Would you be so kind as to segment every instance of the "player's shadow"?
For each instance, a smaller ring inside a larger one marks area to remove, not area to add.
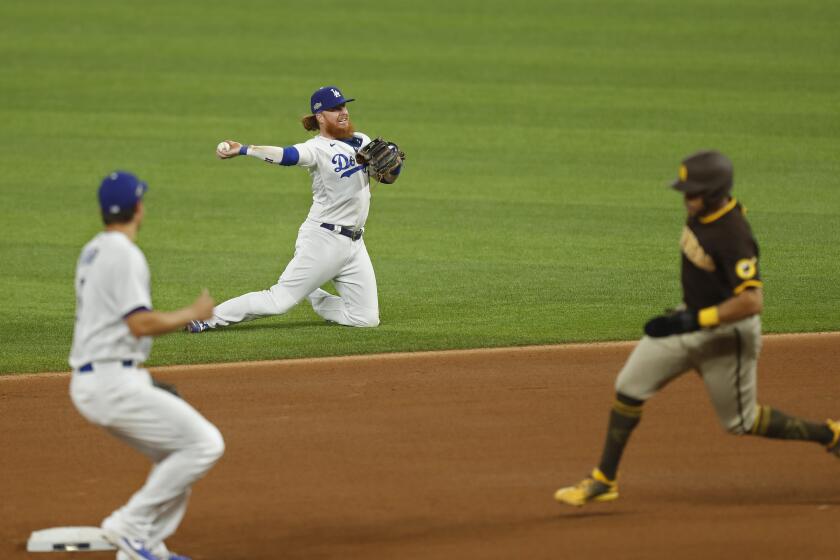
[[[796,506],[833,507],[840,506],[840,497],[826,497],[824,490],[798,487],[793,488],[778,487],[759,487],[713,488],[688,492],[684,491],[672,494],[664,492],[655,499],[663,503],[689,503],[701,506],[713,505],[718,506]]]
[[[312,320],[310,321],[288,321],[280,323],[251,322],[215,329],[211,329],[201,334],[228,332],[258,330],[279,330],[296,329],[310,327],[336,327],[336,324],[320,320]]]
[[[395,519],[390,522],[372,524],[350,523],[345,519],[334,525],[320,525],[292,530],[283,535],[278,535],[275,544],[278,550],[298,551],[305,557],[312,547],[352,545],[369,545],[420,542],[432,540],[451,541],[466,538],[472,540],[483,535],[493,538],[506,533],[517,533],[525,529],[548,527],[577,519],[601,518],[626,515],[634,515],[634,511],[602,511],[582,512],[578,510],[569,513],[536,515],[514,518],[500,518],[448,523],[434,519],[416,518]]]
[[[596,518],[603,518],[635,514],[637,512],[624,510],[624,511],[609,510],[599,511],[594,511],[590,509],[577,508],[559,513],[554,517],[567,521],[582,520]]]

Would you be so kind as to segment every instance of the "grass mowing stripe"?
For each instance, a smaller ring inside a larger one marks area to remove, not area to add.
[[[80,0],[33,2],[10,0],[0,4],[0,131],[13,140],[0,155],[0,372],[65,369],[73,318],[72,273],[79,249],[99,228],[95,198],[97,180],[112,168],[130,168],[149,182],[148,216],[139,241],[152,266],[154,305],[165,310],[188,303],[204,285],[220,300],[271,285],[291,257],[295,234],[310,205],[309,178],[302,170],[271,167],[252,160],[216,161],[211,152],[221,138],[282,145],[306,139],[298,121],[314,87],[334,82],[358,100],[349,107],[359,130],[395,139],[410,155],[399,184],[375,187],[366,237],[378,278],[383,325],[371,331],[327,326],[304,304],[288,314],[197,337],[177,335],[156,341],[152,364],[161,364],[635,338],[644,319],[679,300],[677,240],[683,219],[679,197],[666,188],[681,158],[697,148],[718,147],[736,163],[736,195],[745,203],[762,250],[762,272],[766,286],[765,331],[837,330],[840,291],[832,281],[840,267],[836,142],[840,128],[837,20],[840,4],[826,0],[805,4],[791,0],[585,1],[526,0],[515,4],[492,0],[397,5],[388,26],[376,26],[376,40],[389,48],[371,50],[368,35],[326,38],[312,33],[308,6],[255,1],[246,6],[181,0],[138,4]],[[342,14],[343,29],[368,30],[380,4],[362,0]]]

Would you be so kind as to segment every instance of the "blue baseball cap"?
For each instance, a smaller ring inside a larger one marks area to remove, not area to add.
[[[315,91],[311,97],[311,112],[314,114],[327,110],[348,102],[354,101],[354,99],[346,99],[337,86],[324,86]]]
[[[129,209],[133,209],[148,189],[147,183],[141,181],[131,173],[123,171],[114,171],[103,179],[98,191],[99,202],[103,214],[115,215]]]

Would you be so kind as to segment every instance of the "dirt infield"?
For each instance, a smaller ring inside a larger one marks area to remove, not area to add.
[[[228,443],[224,459],[196,487],[187,517],[169,546],[200,560],[315,559],[540,559],[544,558],[651,559],[840,559],[840,463],[813,444],[730,437],[720,430],[699,378],[686,374],[645,405],[645,416],[628,449],[621,476],[621,500],[574,510],[552,502],[554,489],[583,477],[598,459],[611,400],[613,379],[633,345],[627,343],[409,354],[155,369],[156,376],[177,384],[186,398],[220,428]],[[32,530],[59,525],[95,525],[141,485],[149,466],[143,457],[83,421],[67,397],[68,373],[0,377],[0,474],[0,559],[113,558],[113,553],[27,554],[24,543]],[[840,333],[767,337],[759,369],[759,401],[815,419],[840,416]]]

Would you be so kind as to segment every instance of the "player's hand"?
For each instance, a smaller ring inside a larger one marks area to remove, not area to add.
[[[208,290],[204,289],[199,297],[194,302],[191,307],[194,313],[194,319],[199,320],[206,320],[212,317],[215,304],[214,299],[209,294]]]
[[[226,140],[217,144],[216,155],[221,159],[228,159],[239,155],[239,151],[242,145],[241,143],[231,140]]]
[[[645,334],[651,337],[658,338],[695,331],[700,329],[697,312],[681,310],[670,314],[658,316],[651,319],[645,324],[644,329]]]

